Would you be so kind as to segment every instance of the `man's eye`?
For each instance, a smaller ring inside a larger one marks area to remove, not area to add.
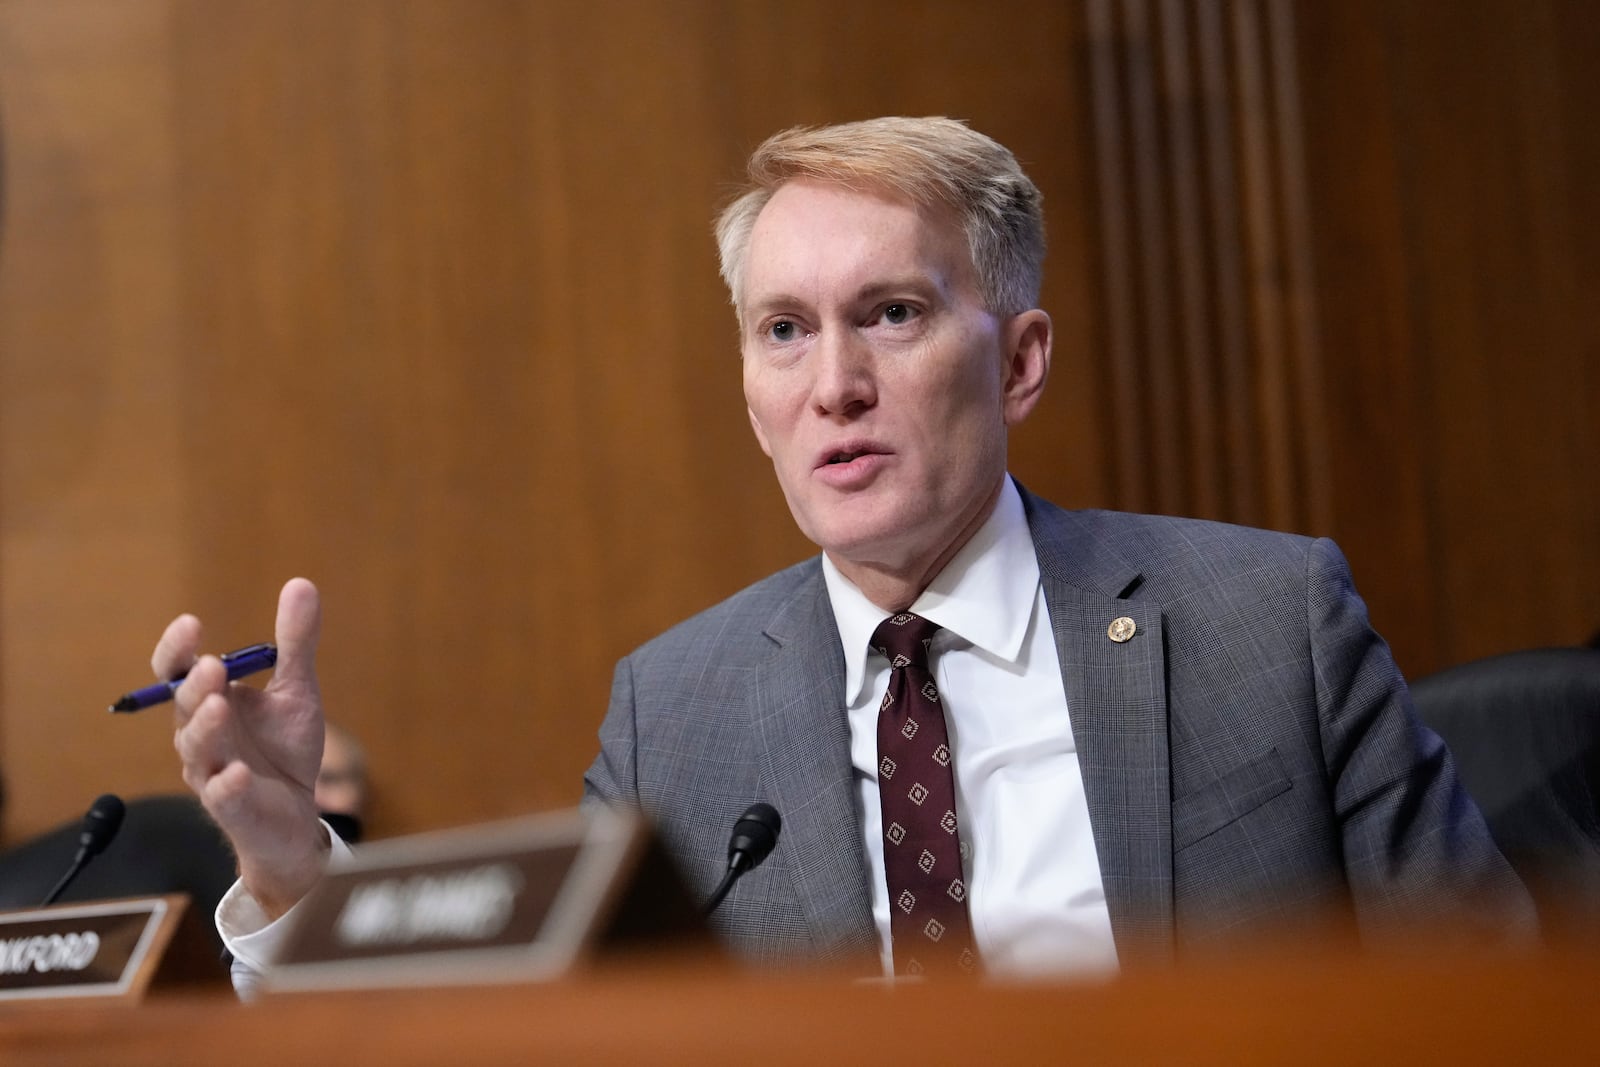
[[[796,339],[799,335],[799,330],[796,323],[786,320],[781,320],[771,325],[767,331],[772,340],[782,343],[786,343]]]
[[[883,313],[883,320],[892,325],[904,324],[916,316],[915,309],[909,305],[897,303],[885,307]]]

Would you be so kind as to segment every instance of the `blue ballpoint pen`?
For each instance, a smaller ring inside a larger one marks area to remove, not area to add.
[[[276,664],[277,650],[274,644],[262,643],[223,654],[220,658],[226,669],[226,677],[231,681],[272,668]],[[186,676],[186,671],[171,680],[135,690],[118,698],[108,709],[113,713],[133,712],[169,701]]]

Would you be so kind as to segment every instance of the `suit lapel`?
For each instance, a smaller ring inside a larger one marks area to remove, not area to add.
[[[1115,940],[1124,964],[1169,959],[1173,948],[1173,891],[1169,749],[1162,617],[1159,603],[1122,597],[1140,576],[1112,546],[1094,540],[1077,527],[1075,517],[1024,493],[1066,693]],[[1118,618],[1133,621],[1132,636],[1119,642],[1107,631]]]
[[[870,896],[855,804],[848,724],[843,705],[844,665],[835,623],[819,568],[792,598],[782,605],[765,631],[776,647],[755,675],[753,708],[766,776],[783,821],[779,847],[788,849],[797,893],[815,944],[828,957],[875,953],[876,939],[870,909]]]

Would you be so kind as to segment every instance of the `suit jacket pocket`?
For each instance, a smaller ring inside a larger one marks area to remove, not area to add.
[[[1173,814],[1173,838],[1175,851],[1206,837],[1248,814],[1293,787],[1275,747],[1262,757],[1229,771],[1216,781],[1175,799]]]

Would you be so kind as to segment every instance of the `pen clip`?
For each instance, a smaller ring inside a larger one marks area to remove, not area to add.
[[[259,643],[222,654],[218,657],[224,665],[230,664],[244,658],[256,656],[274,647],[269,643]]]

